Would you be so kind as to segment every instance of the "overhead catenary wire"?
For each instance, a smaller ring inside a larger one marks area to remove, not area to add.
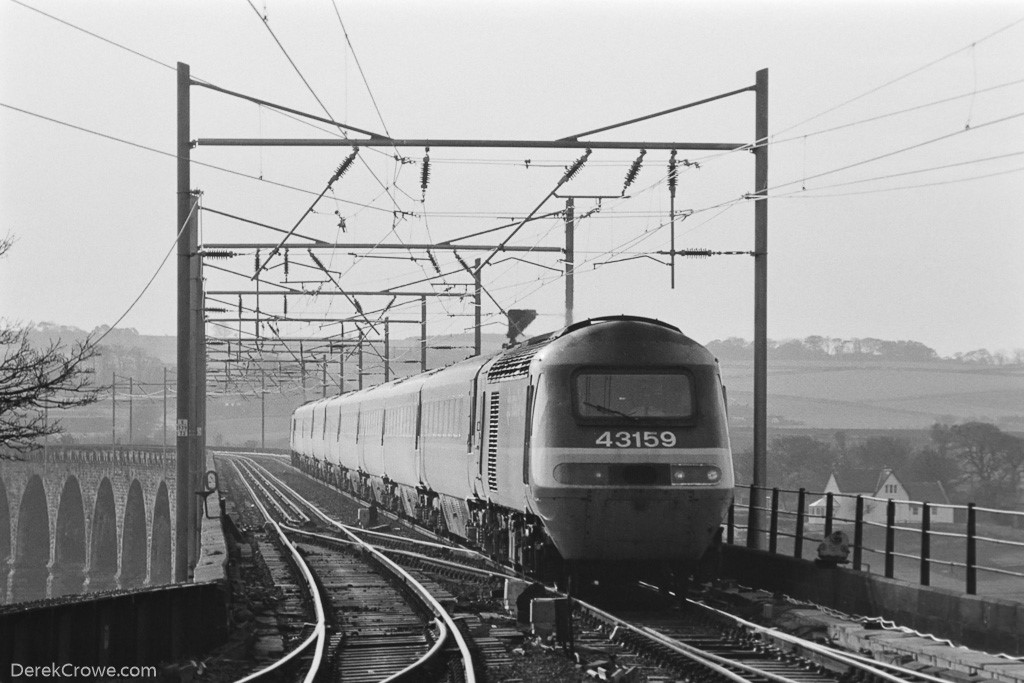
[[[772,198],[787,199],[798,199],[803,198],[807,199],[826,198],[874,194],[884,192],[903,191],[948,185],[1008,175],[1024,171],[1024,166],[1001,171],[978,175],[919,184],[840,193],[820,194],[815,194],[818,190],[826,188],[812,188],[805,191],[801,191],[786,195],[778,195]]]
[[[282,239],[280,243],[271,251],[263,265],[258,267],[252,279],[256,279],[260,273],[264,270],[269,262],[280,250],[289,237],[294,233],[305,218],[312,212],[316,205],[333,185],[336,182],[348,171],[358,154],[358,148],[355,148],[350,154],[337,168],[334,173],[328,181],[325,187],[309,207],[298,220],[292,228]]]
[[[247,2],[264,24],[279,47],[312,94],[323,110],[333,119],[333,117],[324,103],[316,94],[309,82],[302,74],[298,67],[274,32],[265,16],[261,15],[251,1],[247,0]],[[401,209],[397,201],[386,186],[369,167],[365,160],[362,160],[363,164],[391,201],[396,208]],[[350,49],[352,49],[351,43],[336,5],[334,8]],[[380,116],[382,124],[387,132],[387,128],[379,109],[377,108],[378,115]],[[360,71],[367,86],[368,91],[370,91],[368,83],[365,79],[365,75],[360,66]],[[401,237],[395,232],[396,237],[401,241]],[[343,131],[341,137],[347,137]],[[394,232],[395,225],[393,225],[392,232]],[[397,169],[396,171],[396,182],[397,180]],[[353,55],[355,57],[354,48]]]
[[[92,135],[174,159],[181,158],[177,154],[92,129],[0,101],[0,106],[26,115]],[[319,195],[317,191],[306,189],[256,176],[232,169],[205,162],[190,159],[190,164],[218,171],[304,194],[314,196]],[[350,200],[338,199],[344,203],[391,214],[391,210]]]
[[[962,52],[975,48],[977,44],[987,41],[1013,28],[1024,21],[1024,16],[988,34],[983,37],[914,69],[859,94],[814,115],[773,133],[773,135],[779,135],[794,129],[871,95],[894,84],[928,69]]]
[[[785,194],[777,194],[771,196],[774,198],[781,198],[801,194],[805,192],[814,192],[821,190],[896,178],[954,168],[1006,159],[1024,155],[1024,150],[1002,154],[918,169],[836,183],[829,185],[810,188],[805,188]],[[961,180],[970,180],[985,176],[971,176],[963,178],[947,180],[943,182],[957,182]]]
[[[855,162],[800,178],[776,184],[770,187],[766,191],[771,192],[780,188],[795,184],[803,183],[807,181],[837,173],[871,163],[962,135],[970,133],[987,127],[1004,123],[1024,117],[1024,110],[1010,115],[987,121],[965,129],[961,128],[948,133],[864,159]]]
[[[71,22],[48,13],[33,6],[19,0],[10,0],[14,3],[64,25],[125,51],[150,62],[174,71],[177,70],[176,66],[164,62],[98,34],[83,28]]]
[[[991,86],[950,96],[876,115],[801,134],[778,139],[776,133],[763,142],[751,143],[735,150],[706,155],[697,159],[698,163],[708,163],[732,156],[737,152],[749,152],[763,147],[770,148],[775,148],[781,145],[839,131],[858,126],[867,124],[968,98],[973,98],[978,94],[982,94],[1024,84],[1024,79],[1016,79]]]
[[[148,281],[136,297],[120,317],[100,336],[91,342],[90,346],[95,347],[124,320],[146,293],[160,272],[170,256],[175,250],[181,237],[192,218],[199,203],[194,201],[190,210],[185,220],[170,247]]]

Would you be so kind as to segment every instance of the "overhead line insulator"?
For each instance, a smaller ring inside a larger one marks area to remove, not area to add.
[[[677,151],[673,149],[670,154],[670,157],[668,165],[668,185],[671,197],[674,198],[676,194],[678,175],[678,167],[676,159]]]
[[[591,154],[592,150],[588,148],[582,156],[572,163],[573,164],[566,168],[565,172],[559,184],[564,184],[573,178],[580,170]]]
[[[237,252],[225,250],[205,250],[200,253],[203,258],[216,259],[228,259],[237,256]]]
[[[429,147],[427,147],[425,155],[422,162],[421,175],[421,184],[422,198],[425,199],[425,192],[429,183],[430,175],[430,166]]]
[[[337,168],[334,174],[328,182],[328,186],[332,185],[348,171],[355,159],[358,153],[359,148],[355,148]]]
[[[622,194],[625,195],[626,190],[635,180],[641,168],[644,157],[646,153],[646,150],[641,149],[638,157],[632,163],[626,174],[622,191]]]

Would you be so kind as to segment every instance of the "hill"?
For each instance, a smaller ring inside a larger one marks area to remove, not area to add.
[[[882,342],[878,340],[855,340],[855,344],[810,345],[817,337],[798,343],[770,343],[768,387],[769,431],[806,434],[817,430],[925,430],[935,422],[954,423],[975,420],[994,423],[1007,431],[1024,432],[1024,364],[978,362],[994,356],[974,352],[945,360],[917,342]],[[97,364],[98,382],[108,384],[115,372],[119,383],[116,414],[112,416],[109,398],[64,419],[67,428],[82,438],[110,438],[113,416],[120,438],[127,437],[127,377],[134,377],[133,439],[160,443],[163,438],[163,367],[173,368],[176,345],[174,336],[148,336],[131,329],[112,331],[103,342],[103,356]],[[753,409],[753,365],[749,342],[731,340],[707,344],[719,358],[727,390],[734,447],[740,450],[751,437]],[[237,445],[260,440],[261,401],[255,396],[210,398],[208,431],[211,443]],[[288,414],[300,403],[323,395],[318,378],[310,376],[308,389],[301,393],[269,393],[265,404],[267,445],[282,445],[287,442]],[[472,334],[429,338],[428,367],[444,366],[472,354]],[[397,377],[419,372],[419,339],[392,339],[392,375]],[[84,330],[43,323],[32,332],[36,344],[58,336],[68,342],[86,337]],[[382,361],[367,353],[365,370],[369,384],[382,380]],[[499,350],[504,337],[487,333],[483,337],[484,354]],[[356,370],[354,359],[346,363],[346,387],[354,387]],[[174,399],[170,399],[169,420],[173,430]]]
[[[1024,366],[987,366],[940,360],[928,362],[875,361],[869,362],[817,361],[769,361],[768,382],[768,411],[770,423],[777,428],[903,429],[924,429],[936,422],[952,423],[973,420],[995,423],[1004,429],[1019,431],[1024,429]],[[753,392],[753,362],[732,360],[720,363],[728,389],[731,423],[740,428],[748,425],[752,416]]]

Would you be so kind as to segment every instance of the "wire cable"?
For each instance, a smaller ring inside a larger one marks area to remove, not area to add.
[[[332,0],[332,5],[349,49],[352,55],[371,101],[386,134],[391,137],[390,131],[389,131],[365,74],[354,48],[339,11],[336,0]]]
[[[196,210],[199,203],[194,202],[184,222],[167,252],[149,280],[135,299],[118,319],[98,338],[90,346],[95,347],[111,332],[115,329],[134,308],[148,290],[177,246],[180,239]]]
[[[777,184],[767,189],[767,192],[791,185],[801,183],[843,171],[887,158],[967,133],[998,124],[1017,119],[1024,116],[1024,112],[1017,113],[982,123],[969,128],[961,129],[905,147],[894,150],[833,169],[825,171],[802,178]]]
[[[95,33],[91,32],[70,22],[50,14],[19,0],[10,0],[11,2],[30,10],[78,31],[130,53],[141,58],[176,72],[178,70],[175,66],[166,63]]]
[[[799,194],[805,191],[809,192],[870,182],[895,178],[970,165],[1015,157],[1024,155],[1024,150],[1014,152],[947,164],[897,173],[854,180],[808,189],[804,187],[789,194]],[[776,198],[789,196],[776,194],[771,197]],[[964,180],[974,179],[976,177],[969,177]]]
[[[881,84],[788,127],[774,133],[773,135],[779,135],[810,122],[866,97],[896,83],[919,73],[960,53],[973,48],[978,44],[986,41],[1024,22],[1024,16],[1006,25],[967,45]]]
[[[823,188],[813,188],[809,190],[796,192],[791,195],[774,195],[772,199],[809,199],[839,197],[873,194],[884,192],[901,191],[946,185],[1007,175],[1024,171],[1024,166],[1011,169],[980,175],[921,184],[842,193],[820,194],[804,194],[804,192],[811,193]]]
[[[181,159],[179,155],[88,128],[21,108],[1,101],[0,106],[33,117],[103,138],[174,159]],[[212,169],[229,174],[312,196],[319,196],[319,192],[298,187],[284,183],[270,180],[239,171],[189,158],[190,164]],[[341,202],[366,209],[389,213],[394,213],[390,210],[380,207],[344,199],[337,199]]]

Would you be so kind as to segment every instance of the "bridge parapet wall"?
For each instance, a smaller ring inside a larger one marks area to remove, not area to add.
[[[808,561],[737,546],[725,545],[723,549],[722,575],[749,586],[785,594],[796,599],[808,601],[854,615],[878,617],[973,648],[1017,656],[1024,655],[1024,603],[959,593],[946,589],[921,586],[841,567],[824,567]]]

